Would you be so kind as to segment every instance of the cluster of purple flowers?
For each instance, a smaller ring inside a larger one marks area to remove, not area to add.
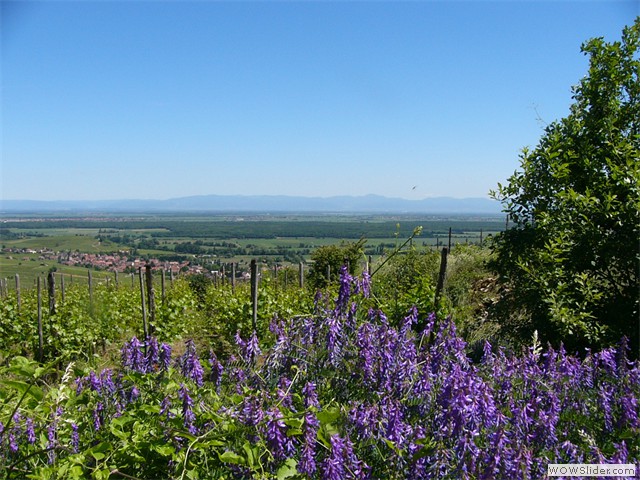
[[[241,357],[246,363],[253,364],[260,355],[261,351],[257,334],[255,329],[249,339],[245,341],[241,336],[239,330],[235,336],[235,341],[238,348]]]
[[[134,338],[122,348],[122,371],[92,372],[76,380],[75,393],[83,419],[76,416],[63,421],[64,412],[57,410],[39,424],[17,411],[7,428],[0,422],[0,457],[16,456],[21,443],[34,444],[37,429],[47,433],[53,462],[61,426],[73,452],[100,435],[109,435],[108,422],[151,398],[158,433],[180,446],[180,437],[217,435],[220,458],[234,458],[227,470],[233,474],[251,476],[251,466],[275,472],[287,462],[308,478],[324,479],[395,478],[419,479],[440,478],[542,478],[549,463],[638,463],[640,459],[640,365],[627,359],[627,344],[578,357],[559,349],[531,348],[516,356],[485,343],[482,361],[470,362],[454,322],[412,309],[399,325],[391,325],[382,311],[361,309],[356,295],[368,296],[368,278],[356,279],[343,269],[338,299],[333,306],[319,300],[316,315],[284,320],[275,318],[271,325],[271,348],[261,348],[256,331],[247,340],[236,334],[238,354],[222,361],[211,350],[206,368],[200,361],[193,341],[187,341],[185,351],[172,362],[170,347],[150,337],[144,344]],[[149,392],[161,384],[165,389],[153,396]],[[242,467],[237,463],[251,455]]]
[[[374,478],[392,472],[401,478],[537,478],[544,475],[548,463],[637,462],[640,455],[639,427],[640,367],[626,358],[624,345],[580,358],[549,347],[544,353],[532,348],[520,355],[511,355],[486,343],[483,361],[474,365],[466,355],[466,347],[451,319],[437,320],[432,313],[421,319],[414,308],[397,327],[390,325],[383,312],[371,309],[362,321],[355,321],[357,312],[350,294],[367,291],[344,271],[336,308],[296,322],[276,321],[270,329],[277,339],[273,348],[264,354],[266,359],[258,377],[272,380],[275,392],[270,401],[282,404],[282,379],[288,380],[293,365],[302,375],[293,386],[302,400],[302,405],[286,404],[293,414],[303,416],[302,439],[292,435],[299,472],[322,478],[362,478],[369,471]],[[319,449],[322,425],[315,413],[322,410],[327,401],[341,405],[340,431]],[[267,442],[276,459],[290,448],[277,440],[287,438],[273,428]],[[246,395],[259,388],[248,375],[244,384]],[[260,403],[268,413],[270,404],[263,399]],[[425,326],[417,332],[417,324]]]
[[[180,370],[182,375],[186,378],[193,380],[197,386],[202,386],[204,382],[204,370],[199,360],[193,340],[188,340],[186,343],[186,352],[176,360],[176,365]]]
[[[171,354],[171,346],[165,343],[159,345],[156,337],[149,337],[145,343],[140,342],[135,336],[128,343],[127,341],[121,350],[121,363],[124,370],[133,372],[144,373],[151,373],[159,370],[160,371],[166,372],[170,366]]]

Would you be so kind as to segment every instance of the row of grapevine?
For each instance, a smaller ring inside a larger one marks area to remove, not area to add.
[[[120,349],[117,362],[95,369],[78,360],[43,366],[16,355],[1,369],[0,470],[8,478],[334,478],[542,478],[549,463],[637,463],[640,459],[640,366],[628,360],[624,340],[616,347],[579,357],[535,343],[517,356],[485,343],[482,360],[473,364],[466,355],[465,346],[451,319],[413,308],[397,326],[391,323],[370,297],[369,277],[352,278],[344,269],[335,298],[319,295],[307,315],[272,315],[268,331],[258,333],[241,324],[230,346],[204,342],[202,336],[177,344],[154,337],[128,340]],[[64,367],[54,382],[50,370]]]

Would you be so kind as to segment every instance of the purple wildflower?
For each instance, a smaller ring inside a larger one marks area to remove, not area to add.
[[[240,330],[237,330],[237,331],[234,337],[235,342],[240,352],[245,352],[246,350],[246,343],[242,338],[240,334]]]
[[[303,433],[304,437],[304,443],[299,463],[297,468],[300,473],[311,476],[316,472],[317,468],[315,457],[315,448],[317,433],[319,426],[319,422],[313,413],[307,412],[304,417]]]
[[[370,296],[370,290],[371,278],[368,272],[364,271],[362,274],[358,282],[356,287],[357,293],[361,293],[365,299]]]
[[[36,442],[36,437],[34,423],[32,418],[28,417],[26,420],[25,425],[25,431],[27,438],[28,443],[33,444]]]
[[[13,453],[17,453],[19,448],[18,441],[17,443],[16,436],[13,430],[9,433],[8,437],[9,441],[9,450]]]
[[[112,373],[111,369],[104,369],[100,374],[100,384],[102,389],[103,395],[111,395],[115,393],[117,388],[113,380]]]
[[[145,365],[141,342],[134,336],[131,340],[124,345],[121,351],[121,358],[123,367],[131,371],[145,373]]]
[[[259,343],[256,331],[254,330],[249,340],[246,345],[246,357],[250,362],[254,362],[261,353],[261,350],[259,346]]]
[[[640,427],[640,418],[637,397],[630,391],[620,397],[621,414],[619,423],[626,428],[637,429]]]
[[[404,444],[407,434],[410,433],[410,426],[405,423],[403,408],[399,403],[387,398],[381,405],[381,414],[385,428],[384,436],[399,446]]]
[[[158,359],[160,367],[160,370],[165,372],[169,369],[171,362],[171,355],[172,351],[171,346],[165,343],[162,343],[159,350]]]
[[[261,351],[256,331],[254,331],[248,341],[243,340],[238,330],[234,338],[239,349],[240,354],[243,360],[248,363],[254,363],[257,358],[261,353]]]
[[[138,399],[140,395],[140,392],[136,386],[135,385],[131,388],[128,400],[129,403],[131,403]]]
[[[375,337],[374,327],[370,322],[366,322],[358,328],[356,340],[356,346],[358,347],[359,365],[361,373],[366,384],[371,384],[374,380],[374,358],[376,358],[376,354],[374,346],[374,335]]]
[[[103,422],[102,418],[102,414],[104,409],[104,406],[102,402],[97,402],[96,407],[93,412],[93,420],[94,428],[97,432],[101,427]]]
[[[83,377],[77,377],[75,381],[76,383],[76,396],[80,396],[84,390],[85,386],[85,378]]]
[[[317,336],[317,326],[315,320],[311,317],[305,317],[302,322],[301,337],[302,343],[305,345],[312,345],[315,343]]]
[[[286,434],[286,427],[280,410],[276,407],[272,407],[267,413],[266,437],[267,441],[267,445],[275,460],[278,461],[283,460],[287,454],[291,452],[293,446],[290,438]]]
[[[304,397],[304,403],[306,408],[314,407],[319,408],[319,404],[316,389],[316,384],[312,382],[307,382],[303,388],[302,393]]]
[[[186,344],[186,352],[178,361],[181,367],[181,372],[184,377],[192,379],[198,386],[202,386],[204,378],[204,370],[199,360],[193,340],[189,339]]]
[[[611,406],[612,400],[612,395],[611,386],[609,385],[604,386],[600,385],[597,396],[598,402],[598,406],[603,415],[604,419],[604,423],[605,431],[609,432],[613,429],[612,414]]]
[[[374,437],[377,433],[378,427],[381,422],[379,418],[380,413],[379,406],[375,405],[369,406],[365,404],[359,404],[351,408],[348,415],[350,422],[354,425],[357,439],[362,440],[366,440]]]
[[[194,424],[196,417],[192,409],[193,405],[193,401],[189,394],[188,388],[182,383],[179,390],[179,397],[182,402],[183,423],[185,427],[190,433],[194,435],[197,433],[197,429]]]
[[[92,371],[91,371],[88,378],[89,382],[90,389],[99,393],[100,393],[102,389],[102,383],[99,376],[94,373],[96,372]]]
[[[353,281],[353,277],[349,273],[346,265],[343,265],[340,270],[340,285],[338,295],[336,302],[336,306],[335,310],[337,315],[345,312],[348,303],[351,295],[351,285]]]
[[[256,426],[262,422],[264,415],[262,407],[262,403],[257,397],[253,396],[248,396],[243,399],[241,412],[240,413],[240,419],[245,425],[250,426]]]
[[[345,442],[338,434],[332,435],[330,440],[331,446],[330,455],[322,462],[322,480],[342,480],[346,478],[345,461]]]
[[[342,323],[336,315],[332,315],[325,320],[328,328],[326,342],[330,363],[335,366],[339,363],[342,347]]]
[[[77,425],[74,421],[71,425],[72,432],[71,433],[71,444],[73,452],[76,453],[79,451],[79,436],[78,427]]]
[[[47,432],[47,449],[49,449],[48,454],[48,463],[53,464],[55,460],[55,455],[54,450],[57,445],[57,419],[55,415],[56,414],[52,414],[52,418],[51,422],[48,427]]]
[[[147,373],[150,373],[155,371],[158,364],[159,354],[159,347],[157,339],[154,337],[148,337],[147,340],[147,351],[145,359],[145,364],[144,368]]]
[[[170,398],[171,397],[165,396],[161,402],[160,415],[163,419],[167,421],[174,417],[174,414],[170,411],[172,403]]]
[[[210,351],[209,362],[211,367],[210,380],[218,387],[220,386],[222,379],[223,371],[224,373],[224,368],[221,362],[217,358],[217,357],[212,350]]]
[[[290,390],[291,382],[288,378],[284,376],[280,378],[278,386],[276,390],[276,394],[278,398],[278,402],[285,407],[291,409],[292,407],[292,398],[290,394]]]

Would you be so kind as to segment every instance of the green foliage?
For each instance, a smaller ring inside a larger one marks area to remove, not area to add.
[[[394,324],[398,324],[413,306],[418,307],[419,311],[426,312],[434,311],[435,284],[440,260],[439,253],[431,250],[420,252],[413,248],[395,256],[391,259],[373,276],[372,283],[373,294]]]
[[[166,288],[165,299],[157,299],[156,321],[150,325],[150,329],[157,338],[162,341],[173,341],[182,338],[190,333],[195,335],[202,323],[201,319],[202,317],[198,309],[198,301],[197,296],[192,290],[188,280],[180,278],[174,281],[170,288]]]
[[[339,245],[330,245],[321,247],[315,250],[311,255],[312,267],[307,278],[308,285],[313,289],[322,289],[338,280],[340,272],[340,268],[346,263],[349,267],[349,273],[354,274],[363,257],[363,248],[366,241],[364,238],[356,242],[343,242]],[[328,269],[330,278],[327,278]]]
[[[582,51],[590,57],[589,73],[573,90],[574,103],[567,117],[548,126],[537,147],[522,152],[520,169],[493,193],[502,203],[514,226],[497,237],[495,245],[496,260],[493,266],[509,289],[499,306],[511,318],[521,318],[523,322],[505,322],[506,329],[519,329],[521,336],[527,339],[535,328],[548,340],[562,340],[571,347],[604,345],[617,341],[623,334],[631,338],[636,353],[638,344],[639,284],[638,280],[640,224],[640,94],[638,49],[640,40],[640,17],[632,26],[625,28],[620,42],[607,43],[598,37],[583,44]]]
[[[204,319],[202,323],[203,332],[199,335],[205,335],[210,345],[219,356],[226,357],[234,347],[233,339],[238,330],[244,336],[250,336],[253,330],[252,319],[252,309],[250,287],[249,283],[243,283],[236,286],[234,293],[229,285],[222,288],[208,287],[203,307],[204,311]],[[258,296],[258,302],[257,335],[263,340],[269,336],[269,325],[274,317],[285,318],[301,315],[310,314],[313,310],[312,300],[307,291],[296,287],[288,288],[278,288],[271,278],[265,277],[259,281]]]

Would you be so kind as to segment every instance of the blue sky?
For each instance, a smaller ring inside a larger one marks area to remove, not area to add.
[[[255,2],[174,1],[2,2],[2,199],[68,200],[137,198],[158,199],[207,194],[249,194],[322,196],[374,194],[414,199],[438,196],[483,197],[518,168],[521,147],[536,145],[546,123],[568,115],[572,87],[586,74],[588,62],[579,46],[592,36],[618,41],[622,28],[640,14],[640,1],[606,1],[571,1]]]

